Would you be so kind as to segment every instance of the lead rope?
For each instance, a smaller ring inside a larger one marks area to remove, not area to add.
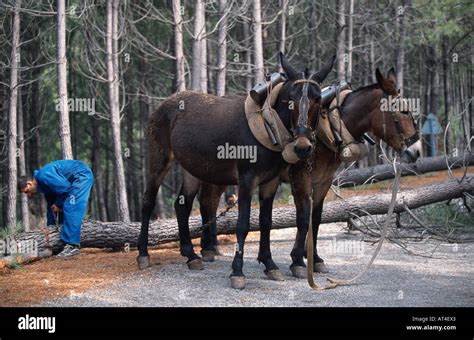
[[[388,233],[388,229],[394,209],[397,197],[401,174],[401,168],[396,166],[396,160],[395,158],[394,163],[395,176],[392,189],[392,196],[386,220],[383,226],[379,242],[370,261],[362,271],[351,279],[340,279],[327,277],[328,284],[324,287],[320,287],[314,280],[313,275],[314,258],[313,247],[312,213],[312,198],[310,198],[310,207],[311,211],[310,214],[309,227],[307,241],[307,277],[309,286],[313,289],[319,291],[336,288],[338,286],[349,285],[356,280],[364,275],[369,269],[375,260],[381,249],[383,243]]]

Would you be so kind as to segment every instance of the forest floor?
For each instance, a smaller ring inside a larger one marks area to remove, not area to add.
[[[306,281],[291,277],[289,272],[290,254],[296,229],[272,230],[272,249],[273,257],[285,276],[285,282],[268,281],[263,273],[264,266],[256,261],[259,232],[250,232],[246,248],[244,272],[247,276],[248,283],[245,291],[236,291],[230,288],[228,280],[234,248],[235,236],[219,236],[224,252],[214,263],[206,263],[203,271],[189,271],[174,242],[150,249],[153,266],[145,271],[138,271],[136,263],[137,251],[117,252],[98,249],[82,249],[79,256],[66,260],[51,257],[14,269],[0,269],[0,306],[239,306],[474,306],[474,266],[474,243],[451,244],[434,240],[412,244],[417,253],[433,254],[428,257],[408,254],[396,245],[387,242],[383,247],[373,267],[356,285],[341,287],[321,293],[312,292]],[[320,253],[326,260],[332,277],[348,278],[360,271],[370,258],[376,246],[362,241],[360,233],[346,233],[344,223],[322,225],[320,235]],[[402,189],[412,188],[446,180],[448,176],[446,172],[438,172],[416,177],[406,177],[402,179]],[[341,189],[340,195],[345,196],[385,192],[390,188],[392,181],[386,181],[356,189]],[[325,276],[317,274],[316,279],[320,284],[324,284]],[[459,178],[462,174],[459,169],[453,173]],[[334,199],[334,194],[329,194],[328,199]],[[194,240],[198,252],[198,240]],[[473,166],[468,171],[474,173]]]

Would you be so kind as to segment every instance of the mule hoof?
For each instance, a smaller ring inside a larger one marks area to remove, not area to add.
[[[151,266],[150,260],[150,256],[138,256],[137,259],[138,267],[140,270],[145,269]]]
[[[267,277],[271,280],[278,281],[284,281],[284,277],[280,270],[276,269],[277,270],[265,270],[264,272]]]
[[[187,262],[188,268],[191,270],[203,270],[204,268],[203,264],[201,259],[194,259],[194,260]]]
[[[245,288],[246,284],[246,280],[245,276],[233,276],[231,277],[230,278],[231,286],[232,288],[241,290]]]
[[[322,273],[324,274],[329,272],[328,268],[323,261],[318,263],[314,263],[314,266],[313,271],[317,273]]]
[[[207,262],[214,262],[215,260],[216,251],[212,250],[202,250],[201,253],[202,257],[202,261]]]
[[[291,266],[290,269],[293,276],[294,277],[298,278],[303,279],[307,278],[307,271],[306,267],[300,266]]]

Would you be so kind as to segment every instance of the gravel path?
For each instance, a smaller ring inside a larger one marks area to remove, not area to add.
[[[189,271],[184,263],[155,266],[147,270],[124,276],[108,286],[91,289],[79,294],[72,294],[68,297],[45,302],[42,306],[201,306],[298,306],[302,307],[335,306],[345,307],[354,306],[470,306],[474,306],[474,244],[461,244],[457,245],[428,241],[410,248],[429,254],[435,249],[434,258],[409,255],[397,246],[385,242],[373,267],[357,284],[320,292],[311,291],[306,281],[291,277],[289,269],[290,255],[296,229],[272,230],[272,253],[275,261],[286,276],[286,280],[282,282],[269,281],[263,273],[264,265],[257,263],[258,241],[250,241],[246,243],[244,271],[247,277],[247,287],[242,291],[231,289],[228,278],[234,249],[233,245],[224,245],[225,256],[218,257],[217,262],[205,264],[204,271]],[[325,259],[333,277],[348,278],[358,273],[372,256],[375,246],[361,240],[361,234],[349,235],[342,230],[343,224],[328,224],[321,227],[320,253]],[[325,276],[316,275],[317,283],[325,284]]]

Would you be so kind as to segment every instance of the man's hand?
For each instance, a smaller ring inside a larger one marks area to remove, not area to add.
[[[62,211],[62,209],[58,207],[54,204],[51,206],[52,211],[57,214],[58,213]]]

